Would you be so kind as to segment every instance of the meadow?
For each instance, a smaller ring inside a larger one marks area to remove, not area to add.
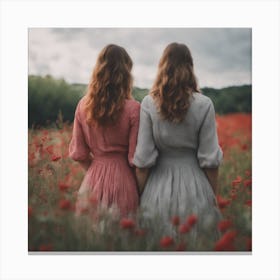
[[[28,134],[28,251],[35,251],[231,251],[251,251],[252,237],[252,169],[252,144],[252,119],[250,113],[235,113],[216,116],[219,142],[224,154],[224,159],[219,171],[219,189],[217,195],[218,205],[223,215],[223,219],[218,226],[221,236],[218,241],[212,242],[207,232],[199,239],[195,248],[190,241],[191,231],[200,217],[193,215],[181,220],[175,216],[170,221],[177,233],[176,237],[164,236],[159,232],[151,238],[148,228],[142,228],[138,222],[141,212],[134,218],[120,219],[111,215],[111,213],[106,211],[100,212],[97,223],[93,218],[98,206],[93,200],[91,208],[78,218],[74,216],[76,195],[85,173],[79,164],[68,158],[68,145],[71,138],[72,125],[59,119],[55,126],[40,129],[30,128]]]

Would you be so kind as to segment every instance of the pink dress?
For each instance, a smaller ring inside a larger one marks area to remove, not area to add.
[[[96,203],[106,208],[115,207],[119,210],[121,215],[124,216],[136,210],[139,204],[139,200],[134,169],[133,159],[136,146],[139,124],[140,104],[134,100],[126,100],[123,111],[117,124],[106,127],[96,127],[87,124],[83,109],[85,98],[84,96],[78,104],[76,109],[74,121],[73,133],[69,148],[69,155],[74,161],[86,160],[91,152],[93,156],[93,160],[89,168],[86,173],[79,190],[76,205],[76,212],[78,215],[91,203]]]

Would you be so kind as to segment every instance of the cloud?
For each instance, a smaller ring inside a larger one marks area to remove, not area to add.
[[[157,66],[161,55],[165,47],[172,42],[184,43],[189,47],[193,55],[195,71],[201,86],[222,87],[226,86],[251,83],[251,29],[245,28],[55,28],[51,29],[43,28],[30,28],[29,33],[29,73],[43,75],[50,74],[56,77],[62,77],[69,82],[88,83],[93,68],[98,54],[103,47],[111,43],[123,46],[132,58],[134,63],[133,72],[135,84],[140,87],[151,87],[157,71]]]

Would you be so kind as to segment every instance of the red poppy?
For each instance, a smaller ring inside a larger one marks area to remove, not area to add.
[[[224,208],[230,204],[230,200],[228,199],[226,199],[222,197],[219,195],[217,195],[217,200],[219,207],[219,208],[223,209]]]
[[[180,224],[180,220],[179,216],[173,216],[171,220],[171,222],[174,226],[178,226]]]
[[[230,230],[232,231],[227,231],[215,244],[215,248],[214,246],[215,251],[232,251],[235,249],[234,244],[235,239],[237,234],[236,230]]]
[[[33,151],[32,154],[31,152],[28,156],[28,162],[30,163],[35,159],[35,155]]]
[[[53,249],[53,245],[51,244],[43,244],[39,246],[39,251],[52,251]]]
[[[229,220],[223,220],[219,222],[218,225],[218,229],[222,232],[226,231],[227,230],[232,226],[232,222]]]
[[[61,159],[61,156],[57,156],[53,155],[51,159],[53,161],[57,161]]]
[[[186,244],[187,243],[181,242],[176,246],[175,250],[178,251],[186,251]]]
[[[30,206],[28,206],[28,217],[31,217],[33,214],[33,208]]]
[[[252,180],[250,179],[246,179],[245,181],[244,179],[243,185],[244,183],[244,187],[250,187],[252,184]]]
[[[242,146],[241,144],[241,149],[244,150],[248,150],[248,145],[247,144],[243,144]]]
[[[55,146],[51,145],[47,147],[46,148],[45,150],[50,154],[54,153],[53,152],[54,147]]]
[[[241,176],[237,176],[235,180],[232,181],[232,185],[233,187],[239,185],[242,181],[242,180]]]
[[[69,200],[65,199],[61,199],[59,202],[59,208],[64,210],[68,210],[71,209],[71,202]]]
[[[245,203],[245,205],[249,206],[250,208],[252,205],[252,201],[251,200],[247,200]]]
[[[192,227],[195,223],[196,225],[197,220],[197,216],[193,214],[191,215],[187,218],[187,221],[186,221],[189,226]]]
[[[70,188],[70,186],[62,182],[61,183],[60,181],[59,186],[60,191],[64,191]]]
[[[131,229],[135,227],[135,223],[132,219],[128,218],[122,218],[120,222],[120,227],[124,229]]]
[[[191,228],[188,224],[184,223],[183,225],[182,223],[179,227],[179,233],[183,234],[189,232]]]
[[[245,174],[247,177],[251,177],[251,171],[250,170],[247,170],[246,169]]]
[[[174,242],[172,238],[173,237],[167,236],[163,237],[162,237],[160,241],[160,245],[162,248],[166,248],[169,247],[174,244]]]

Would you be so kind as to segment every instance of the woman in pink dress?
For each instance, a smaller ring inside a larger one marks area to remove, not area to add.
[[[132,65],[132,61],[124,48],[114,45],[108,45],[101,52],[98,57],[96,65],[93,71],[86,95],[78,103],[75,114],[73,132],[69,148],[69,156],[74,160],[79,162],[85,169],[86,173],[79,190],[76,205],[76,215],[80,214],[93,204],[103,207],[116,209],[121,216],[126,216],[136,211],[139,201],[137,186],[134,171],[133,158],[135,150],[139,125],[139,120],[140,104],[132,98],[132,77],[131,73]]]

